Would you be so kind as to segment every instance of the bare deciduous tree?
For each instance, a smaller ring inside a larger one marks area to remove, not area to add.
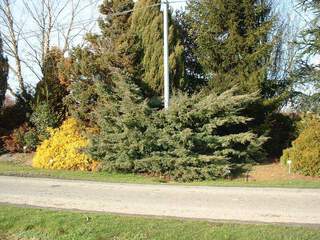
[[[16,75],[17,80],[19,84],[20,92],[21,90],[22,95],[25,95],[26,89],[23,77],[22,72],[21,60],[19,52],[19,40],[21,35],[22,27],[16,26],[12,12],[11,5],[12,7],[10,0],[2,0],[0,3],[0,7],[1,19],[7,31],[4,31],[2,34],[7,51],[5,52],[15,60],[15,68],[11,65],[9,66],[11,71]]]
[[[99,1],[95,0],[24,0],[20,1],[10,0],[0,0],[0,23],[4,32],[2,33],[5,47],[5,51],[12,60],[10,65],[10,69],[14,74],[19,86],[19,90],[22,95],[26,94],[27,84],[25,81],[23,67],[27,68],[38,80],[41,80],[43,75],[43,66],[46,55],[54,45],[59,47],[64,53],[68,51],[74,40],[88,29],[88,26],[93,24],[95,19],[91,17],[92,18],[79,21],[81,14],[91,6],[96,7]],[[24,11],[22,20],[21,16],[17,16],[18,12],[13,12],[19,5]],[[33,30],[25,31],[27,24]]]

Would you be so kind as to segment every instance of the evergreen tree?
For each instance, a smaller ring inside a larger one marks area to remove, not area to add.
[[[208,84],[208,80],[204,73],[203,68],[200,63],[198,58],[195,53],[197,46],[195,39],[195,34],[190,31],[191,26],[191,22],[188,18],[188,14],[184,11],[177,11],[176,13],[175,20],[178,27],[179,34],[184,50],[184,69],[185,89],[190,93],[197,91],[203,87]]]
[[[109,52],[110,59],[106,59],[111,65],[115,65],[118,67],[125,68],[128,73],[132,73],[133,69],[132,64],[132,57],[129,51],[131,42],[129,40],[129,31],[131,24],[131,17],[132,13],[130,11],[134,6],[134,2],[131,0],[104,0],[100,7],[100,12],[104,18],[99,21],[99,26],[102,33],[101,35],[92,35],[87,38],[91,45],[91,46],[95,48],[96,53],[108,56],[107,52]],[[100,47],[101,49],[96,49]]]
[[[54,112],[61,113],[64,107],[63,104],[63,99],[67,93],[66,89],[60,82],[59,76],[61,71],[60,68],[64,61],[64,57],[62,51],[57,48],[52,48],[45,57],[42,71],[43,77],[41,81],[37,84],[36,91],[36,95],[35,97],[37,102],[46,102]]]
[[[220,93],[230,88],[235,85],[239,85],[241,92],[251,92],[260,90],[263,95],[268,95],[268,67],[273,47],[273,40],[271,37],[271,33],[274,22],[274,18],[271,14],[271,3],[267,0],[192,0],[188,6],[188,17],[191,22],[191,32],[195,35],[195,39],[197,46],[195,53],[201,64],[209,80],[209,84],[216,92]]]
[[[93,159],[103,160],[104,168],[109,171],[128,172],[156,175],[171,177],[181,181],[206,180],[228,177],[239,174],[244,170],[244,166],[264,157],[261,145],[265,142],[265,137],[260,137],[248,130],[247,125],[252,119],[241,115],[242,108],[256,100],[256,95],[251,94],[241,95],[236,95],[234,89],[218,96],[213,93],[207,94],[201,93],[190,96],[180,93],[173,97],[170,108],[158,111],[150,108],[146,102],[141,99],[139,92],[133,83],[129,81],[119,81],[116,86],[104,85],[99,85],[99,102],[96,108],[95,115],[100,132],[91,136],[91,144],[89,151]]]
[[[69,70],[71,82],[70,89],[70,93],[66,99],[67,104],[71,114],[83,123],[90,125],[95,125],[96,119],[92,116],[92,112],[98,101],[97,87],[99,84],[108,85],[112,85],[116,81],[121,81],[125,77],[132,77],[134,72],[132,52],[130,52],[131,44],[128,34],[131,24],[131,12],[125,12],[134,8],[134,4],[132,0],[112,0],[114,1],[104,0],[100,7],[100,13],[103,15],[99,22],[101,34],[88,34],[86,37],[87,45],[82,48],[78,47],[74,49],[71,55],[71,66]]]
[[[64,56],[61,50],[57,48],[52,48],[45,57],[42,71],[43,75],[42,80],[37,84],[33,107],[33,112],[30,117],[30,121],[34,126],[36,130],[39,140],[47,139],[50,135],[47,130],[49,128],[56,128],[62,123],[65,118],[66,113],[66,109],[65,105],[63,101],[68,92],[66,88],[60,81],[61,65],[63,65],[65,60]]]
[[[315,57],[318,57],[320,53],[320,31],[319,27],[320,15],[320,5],[319,1],[313,0],[300,0],[301,4],[300,6],[302,10],[312,12],[314,15],[314,19],[310,23],[308,28],[302,31],[301,37],[299,43],[298,41],[299,46],[302,50],[299,61],[299,65],[298,69],[294,72],[293,76],[295,80],[296,85],[301,88],[301,86],[307,86],[312,89],[311,93],[299,92],[298,96],[295,103],[300,110],[305,112],[308,111],[320,113],[320,72],[319,70],[320,64],[318,61],[314,61]]]
[[[9,69],[8,60],[5,56],[4,58],[3,48],[3,44],[2,39],[0,34],[0,109],[1,109],[4,103],[6,91],[7,91],[8,77],[8,71]]]
[[[160,94],[163,88],[162,77],[159,73],[162,69],[162,17],[159,6],[153,7],[149,6],[160,2],[141,1],[136,4],[133,15],[128,11],[121,15],[117,13],[131,9],[132,1],[114,1],[104,1],[100,9],[104,16],[100,22],[101,34],[87,36],[87,45],[83,48],[75,48],[71,57],[72,66],[71,75],[72,82],[68,98],[72,114],[94,130],[89,132],[91,144],[88,151],[94,159],[104,160],[106,170],[165,175],[184,181],[210,179],[229,176],[236,173],[243,165],[251,162],[264,155],[261,146],[265,139],[249,131],[247,125],[252,119],[242,115],[243,108],[256,100],[256,96],[252,94],[237,96],[233,90],[219,96],[212,92],[208,94],[202,93],[191,96],[187,94],[180,94],[172,99],[172,105],[168,111],[152,109],[145,98],[147,89],[151,89]],[[183,85],[179,82],[181,77],[183,62],[182,46],[175,37],[177,33],[171,21],[170,34],[171,45],[170,58],[171,69],[178,72],[171,72],[171,77],[174,81],[173,87],[179,88]]]
[[[135,51],[136,57],[135,65],[137,66],[138,81],[140,77],[145,88],[147,88],[157,94],[161,94],[163,90],[163,15],[160,9],[160,0],[139,0],[135,5],[135,10],[132,16],[132,25],[131,30],[135,43],[134,48],[139,51]],[[183,59],[183,47],[179,39],[179,36],[177,31],[177,27],[170,14],[169,19],[169,49],[170,53],[169,58],[170,72],[171,88],[181,88],[184,86],[183,77],[184,68]]]
[[[285,144],[277,144],[277,127],[279,123],[273,114],[280,108],[286,99],[291,80],[285,75],[281,77],[280,73],[286,63],[283,55],[283,32],[273,10],[274,4],[272,0],[192,0],[188,5],[185,18],[189,29],[189,35],[194,42],[193,53],[203,69],[208,85],[207,89],[219,94],[237,85],[240,93],[260,92],[260,98],[242,110],[244,114],[254,119],[249,125],[252,130],[259,134],[267,134],[271,137],[264,147],[268,152],[269,157],[274,156],[274,152],[282,152],[282,148]]]

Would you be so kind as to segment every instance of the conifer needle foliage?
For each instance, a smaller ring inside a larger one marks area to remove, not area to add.
[[[123,81],[112,88],[100,85],[99,104],[94,112],[98,121],[100,132],[91,137],[91,145],[89,152],[94,159],[100,159],[104,161],[104,166],[106,171],[129,172],[165,176],[181,181],[203,180],[229,177],[238,173],[246,165],[264,156],[261,147],[266,137],[260,137],[246,129],[246,125],[251,119],[241,115],[240,111],[248,104],[256,100],[256,94],[236,95],[234,89],[219,95],[213,93],[207,94],[201,93],[191,96],[181,93],[176,94],[172,100],[170,110],[155,110],[150,108],[147,102],[142,100],[137,93],[135,86],[129,82]]]
[[[149,7],[159,1],[142,0],[134,4],[134,12],[113,17],[109,14],[131,9],[133,1],[104,1],[100,8],[103,18],[100,22],[101,34],[87,36],[88,44],[83,48],[75,49],[72,56],[73,62],[71,91],[68,97],[70,113],[86,126],[94,127],[97,131],[89,136],[90,142],[87,150],[92,159],[101,160],[106,171],[146,174],[169,177],[181,181],[203,180],[229,177],[243,171],[244,166],[264,157],[261,145],[265,142],[265,138],[250,131],[248,125],[252,119],[241,114],[246,107],[258,100],[258,93],[238,95],[239,89],[232,89],[219,95],[208,89],[203,90],[190,96],[179,92],[173,96],[169,110],[155,109],[150,99],[160,93],[162,88],[162,18],[159,6]],[[171,49],[170,62],[173,85],[178,89],[181,75],[184,71],[179,64],[183,56],[180,42],[175,39],[174,23],[171,23],[170,32]]]
[[[191,27],[190,31],[194,37],[196,45],[195,54],[199,60],[209,80],[209,84],[216,92],[221,93],[226,90],[237,84],[242,92],[249,92],[260,91],[264,95],[268,95],[271,87],[272,81],[268,77],[268,69],[275,42],[272,36],[272,30],[275,23],[275,19],[272,13],[272,8],[271,1],[267,0],[208,0],[204,1],[200,0],[191,0],[188,6],[187,18]]]
[[[5,95],[7,90],[8,80],[8,73],[9,69],[8,60],[4,55],[3,50],[3,44],[2,39],[0,34],[0,111],[2,107],[5,99]]]
[[[141,50],[136,52],[136,61],[135,63],[138,69],[136,73],[139,73],[143,83],[152,91],[156,94],[161,94],[163,91],[163,75],[164,77],[163,68],[163,14],[160,10],[160,0],[139,0],[135,5],[135,10],[132,15],[131,34],[134,38],[134,47]],[[184,50],[178,35],[177,27],[170,13],[169,18],[169,38],[170,54],[169,58],[170,72],[171,86],[176,89],[181,89],[184,85],[183,73],[184,71],[184,62],[183,54]],[[147,95],[151,96],[150,93]]]

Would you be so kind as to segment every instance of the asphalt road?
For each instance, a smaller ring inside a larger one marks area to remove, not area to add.
[[[63,209],[73,209],[89,211],[99,211],[112,213],[178,217],[185,218],[255,222],[278,223],[311,224],[320,225],[320,189],[300,189],[254,188],[206,187],[154,185],[120,184],[79,181],[27,178],[0,176],[0,202],[6,203]]]

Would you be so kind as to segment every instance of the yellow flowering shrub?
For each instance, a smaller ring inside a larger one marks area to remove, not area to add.
[[[88,145],[89,141],[82,136],[76,120],[72,118],[65,121],[60,128],[54,129],[49,129],[50,137],[49,139],[44,141],[37,149],[36,153],[33,159],[33,165],[35,168],[54,169],[78,170],[87,171],[93,170],[97,164],[97,162],[93,160],[87,155],[80,151]]]
[[[284,150],[281,160],[283,164],[287,164],[288,159],[292,161],[292,167],[294,171],[305,175],[312,176],[316,176],[320,177],[320,120],[317,118],[309,118],[303,121],[303,127],[299,127],[303,130],[302,131],[297,139],[292,143],[292,147]]]

